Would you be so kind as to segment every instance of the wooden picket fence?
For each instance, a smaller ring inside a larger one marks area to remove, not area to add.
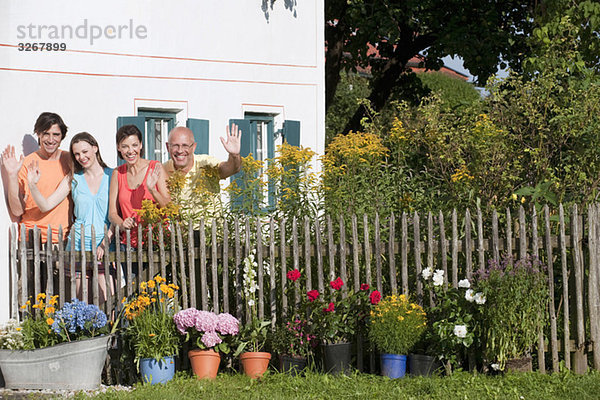
[[[460,278],[469,278],[489,261],[507,253],[520,258],[530,255],[539,259],[548,266],[550,302],[547,310],[549,326],[541,327],[537,348],[538,370],[545,373],[547,361],[553,371],[559,371],[559,362],[581,374],[589,365],[600,370],[599,314],[600,206],[591,204],[584,213],[575,206],[566,212],[561,204],[555,211],[545,206],[539,216],[534,208],[527,212],[521,207],[514,219],[509,209],[502,216],[494,212],[485,221],[479,209],[473,216],[468,208],[460,217],[456,210],[449,216],[433,213],[392,216],[384,219],[352,216],[348,218],[326,216],[313,220],[278,221],[268,218],[252,221],[238,218],[205,227],[202,220],[198,231],[193,231],[192,224],[171,226],[168,233],[160,226],[143,231],[138,226],[138,237],[151,238],[158,231],[154,246],[127,247],[123,252],[119,247],[104,254],[103,265],[116,265],[116,289],[107,296],[106,302],[99,304],[99,265],[95,262],[96,252],[74,251],[74,243],[66,250],[62,241],[50,246],[40,243],[39,232],[33,231],[33,239],[27,240],[24,226],[12,225],[10,233],[11,316],[19,319],[19,310],[29,297],[41,292],[60,295],[61,303],[75,296],[76,272],[80,265],[86,265],[91,285],[90,294],[84,284],[80,297],[111,311],[119,306],[123,297],[135,293],[139,279],[146,280],[158,273],[180,286],[178,301],[181,306],[231,313],[244,320],[247,311],[241,298],[244,258],[253,253],[257,262],[258,308],[259,317],[277,320],[286,316],[304,290],[318,289],[321,293],[329,287],[328,282],[339,275],[346,284],[344,290],[359,290],[360,283],[367,283],[385,294],[405,293],[421,303],[427,300],[419,274],[426,267],[444,270],[445,283],[456,287]],[[302,280],[288,288],[287,272],[292,269],[302,270]],[[144,264],[135,278],[132,271],[136,261]]]

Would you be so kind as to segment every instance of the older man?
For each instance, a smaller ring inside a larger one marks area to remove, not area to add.
[[[226,137],[219,138],[229,155],[227,161],[221,161],[214,157],[203,154],[199,155],[195,154],[196,144],[192,131],[184,127],[176,127],[169,134],[167,148],[171,159],[162,165],[170,178],[177,171],[181,172],[186,179],[181,193],[173,193],[175,189],[171,188],[171,194],[176,200],[179,195],[188,207],[187,217],[200,212],[202,217],[209,218],[218,214],[219,191],[220,189],[219,180],[227,178],[239,171],[241,166],[240,145],[241,132],[236,125],[232,124],[231,129],[227,125],[226,132]]]
[[[69,152],[60,150],[59,147],[67,132],[67,127],[59,115],[49,112],[44,112],[38,117],[33,130],[38,135],[39,149],[25,157],[16,158],[14,147],[9,145],[2,153],[1,162],[8,175],[8,203],[11,213],[16,217],[20,217],[20,222],[25,225],[28,230],[36,226],[40,229],[42,242],[46,242],[48,226],[52,227],[52,236],[53,242],[57,242],[59,225],[63,227],[63,239],[67,236],[70,220],[70,196],[65,197],[54,209],[42,211],[35,202],[30,193],[27,176],[28,172],[27,167],[36,163],[42,176],[37,185],[44,198],[52,195],[60,185],[70,187],[71,165]]]

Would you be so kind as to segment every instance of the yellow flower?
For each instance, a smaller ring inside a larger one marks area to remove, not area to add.
[[[46,306],[45,313],[47,315],[55,312],[55,308],[51,306],[47,307]]]
[[[156,282],[153,280],[151,280],[147,282],[148,287],[152,289],[154,289],[156,285]]]
[[[22,309],[26,309],[27,308],[27,304],[25,304],[20,307]]]
[[[59,295],[53,295],[55,296],[51,296],[50,300],[48,302],[49,305],[55,306],[57,304]]]
[[[149,337],[154,337],[157,335],[153,333],[151,333],[150,332]]]
[[[403,321],[404,319],[404,317],[402,316],[398,316],[398,318],[396,318],[400,321]]]
[[[39,302],[43,299],[47,298],[45,293],[39,293],[36,298],[36,301]]]
[[[126,302],[127,298],[125,297],[124,296],[121,302],[123,304]]]
[[[511,197],[511,198],[513,201],[517,201],[518,199],[518,197],[516,193],[513,193]]]
[[[525,203],[526,200],[525,197],[522,197],[521,199],[521,203]]]
[[[46,323],[49,325],[52,325],[54,323],[54,319],[53,319],[50,317],[46,319]]]
[[[165,293],[163,294],[168,294],[169,290],[170,290],[169,286],[165,284],[161,284],[160,287],[161,292]]]
[[[145,291],[147,286],[147,283],[145,282],[141,282],[140,285],[140,289],[143,291]]]

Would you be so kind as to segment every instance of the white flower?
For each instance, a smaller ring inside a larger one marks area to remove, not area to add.
[[[492,365],[491,363],[491,368],[496,371],[500,370],[500,365],[497,363],[493,363]]]
[[[468,289],[465,293],[465,299],[470,302],[473,302],[475,300],[474,291],[472,289]]]
[[[440,286],[443,284],[443,280],[444,272],[445,271],[437,269],[433,275],[433,282],[434,286]]]
[[[424,280],[428,280],[431,276],[433,271],[432,270],[429,266],[428,268],[425,268],[422,272],[422,277]]]
[[[470,283],[468,279],[463,279],[458,282],[458,287],[461,288],[466,288],[466,289],[470,288]]]
[[[467,330],[466,325],[455,325],[453,332],[455,336],[456,336],[459,338],[465,338],[467,333]]]
[[[255,293],[258,288],[257,284],[253,282],[249,287],[249,292],[251,293]]]
[[[248,305],[251,307],[255,305],[255,301],[253,299],[249,299],[251,300],[248,300]]]
[[[479,292],[475,294],[474,299],[476,303],[481,305],[486,303],[486,298],[483,294],[482,292]]]

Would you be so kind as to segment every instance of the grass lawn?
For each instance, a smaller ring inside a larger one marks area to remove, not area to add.
[[[262,380],[253,381],[242,375],[220,374],[215,381],[199,381],[182,372],[172,381],[165,385],[139,385],[129,392],[113,390],[91,397],[95,399],[281,399],[439,399],[447,400],[460,399],[600,399],[600,372],[595,371],[582,376],[566,373],[547,375],[536,373],[509,374],[502,376],[474,375],[466,372],[456,373],[450,377],[408,378],[393,380],[374,375],[360,374],[349,376],[334,376],[323,374],[309,373],[304,377],[293,377],[283,374],[274,373],[266,376]],[[90,398],[80,393],[74,397],[80,400]]]

